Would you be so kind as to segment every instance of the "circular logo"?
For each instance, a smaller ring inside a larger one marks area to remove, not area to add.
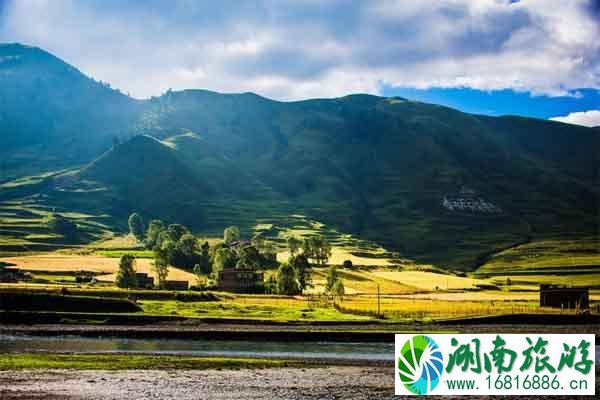
[[[402,347],[397,361],[398,365],[399,377],[406,388],[412,393],[422,395],[429,393],[438,385],[443,371],[443,355],[436,342],[427,336],[421,335],[413,337],[405,343]]]

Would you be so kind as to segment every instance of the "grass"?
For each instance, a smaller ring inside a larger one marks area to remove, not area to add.
[[[508,271],[519,272],[560,267],[566,271],[580,267],[596,267],[600,272],[600,237],[588,237],[573,239],[556,239],[538,240],[505,250],[493,256],[481,267],[476,272],[480,274],[489,274],[502,273]]]
[[[407,271],[377,271],[368,273],[376,278],[384,279],[402,283],[411,287],[415,288],[415,291],[420,290],[432,291],[439,290],[459,290],[464,289],[469,290],[476,289],[479,285],[490,284],[485,280],[466,277],[461,277],[449,274],[444,274],[422,271],[409,270]]]
[[[395,320],[403,320],[434,321],[440,319],[444,319],[464,317],[475,317],[492,315],[532,313],[558,314],[560,310],[539,307],[537,300],[527,299],[518,299],[510,298],[503,300],[494,299],[490,300],[465,299],[443,300],[439,298],[399,298],[383,297],[381,301],[380,311],[386,319]],[[370,297],[351,297],[338,304],[341,311],[367,315],[376,315],[378,310],[377,299]]]
[[[218,358],[170,356],[131,355],[113,354],[1,354],[0,359],[0,370],[37,369],[66,369],[89,370],[124,370],[147,369],[194,369],[198,370],[207,369],[234,368],[254,368],[283,367],[293,364],[293,362],[282,360],[276,360],[241,358]]]
[[[235,318],[280,321],[352,321],[369,319],[362,316],[342,313],[335,309],[327,306],[311,304],[308,299],[296,297],[248,296],[236,296],[231,299],[227,299],[217,302],[187,302],[172,300],[163,301],[145,300],[138,302],[145,313],[155,315],[174,315],[195,318]]]
[[[126,254],[132,255],[137,258],[154,258],[154,252],[151,250],[102,250],[95,253],[105,257],[116,258],[120,258]]]

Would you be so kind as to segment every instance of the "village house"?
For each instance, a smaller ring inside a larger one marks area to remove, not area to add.
[[[15,283],[21,281],[27,280],[29,278],[28,274],[27,274],[20,270],[16,268],[4,268],[0,267],[0,282],[7,283]]]
[[[136,273],[136,280],[138,288],[141,288],[150,289],[154,288],[154,278],[150,276],[149,277],[147,273],[138,273],[140,272]]]
[[[501,209],[492,203],[485,200],[481,197],[473,190],[463,186],[459,192],[455,194],[449,194],[445,196],[442,201],[442,206],[449,211],[453,211],[475,213],[500,213]]]
[[[218,286],[219,290],[240,293],[255,293],[262,292],[264,285],[264,274],[261,272],[246,268],[245,269],[227,268],[219,271],[218,282]]]
[[[542,284],[540,287],[540,307],[553,307],[567,309],[573,309],[581,311],[588,310],[589,308],[589,287],[570,287],[556,285]]]

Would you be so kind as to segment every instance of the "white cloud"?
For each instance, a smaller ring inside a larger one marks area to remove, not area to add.
[[[228,92],[252,91],[278,99],[337,96],[357,91],[379,93],[381,85],[417,87],[469,87],[482,90],[513,89],[541,94],[558,95],[573,89],[600,86],[600,24],[585,0],[531,0],[514,3],[502,0],[448,0],[401,0],[356,2],[336,0],[306,2],[283,0],[220,2],[166,1],[150,0],[145,2],[49,0],[9,0],[0,21],[0,41],[33,44],[50,51],[94,77],[139,97],[162,94],[166,89],[202,88]]]
[[[553,120],[573,124],[581,125],[591,127],[600,126],[600,110],[592,110],[588,111],[582,112],[577,112],[571,113],[565,116],[550,118]]]

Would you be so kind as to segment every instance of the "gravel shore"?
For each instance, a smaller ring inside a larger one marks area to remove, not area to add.
[[[393,367],[352,367],[337,366],[304,368],[296,367],[259,369],[197,370],[76,371],[69,370],[0,371],[0,400],[75,400],[160,399],[164,400],[229,399],[241,400],[252,399],[272,400],[277,399],[291,400],[318,399],[398,399],[402,397],[393,395],[394,389]],[[461,399],[470,398],[489,399],[504,398],[499,396],[488,397],[482,396],[460,397],[440,397],[440,399]],[[544,396],[529,396],[522,399],[548,399]],[[597,369],[596,384],[596,393],[599,393],[599,378]],[[569,397],[569,399],[590,399],[590,396]],[[567,397],[554,397],[561,400]]]
[[[281,368],[195,371],[179,370],[175,371],[153,370],[121,371],[76,371],[72,370],[0,371],[0,400],[64,399],[90,399],[94,400],[123,399],[133,400],[142,399],[175,399],[179,400],[216,399],[349,399],[391,399],[393,395],[393,368],[373,367],[318,367],[314,368]]]

